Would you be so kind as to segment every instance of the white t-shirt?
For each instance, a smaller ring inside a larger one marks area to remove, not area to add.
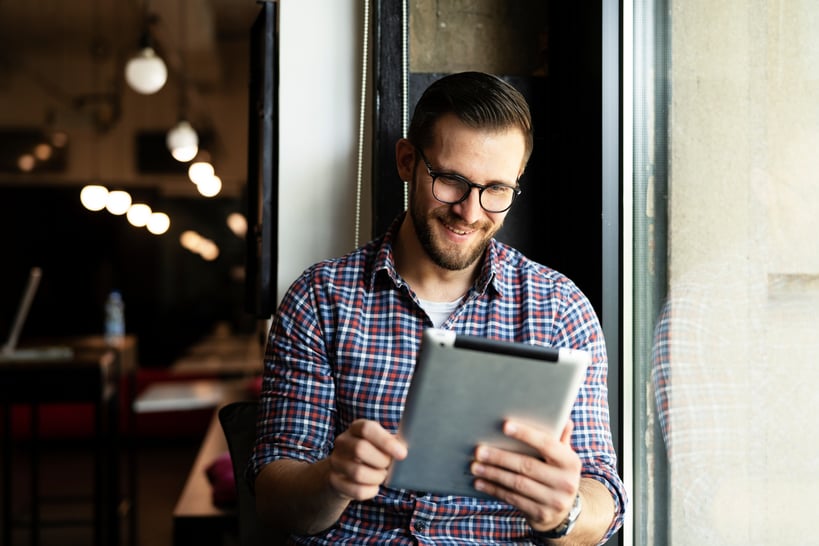
[[[422,308],[431,319],[435,328],[440,328],[458,306],[463,298],[459,298],[451,302],[439,302],[424,300],[419,298],[419,302]]]

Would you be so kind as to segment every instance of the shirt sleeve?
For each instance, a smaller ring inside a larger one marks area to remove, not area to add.
[[[564,294],[565,309],[561,335],[568,347],[585,350],[591,353],[592,357],[584,383],[581,387],[571,415],[574,426],[571,443],[582,462],[582,476],[597,480],[609,490],[615,503],[615,516],[602,542],[607,540],[622,527],[628,499],[624,484],[617,471],[617,457],[614,449],[610,426],[607,379],[608,363],[605,342],[597,316],[588,299],[570,282]]]
[[[270,329],[264,359],[264,369],[257,426],[256,441],[251,456],[247,477],[252,485],[263,467],[274,460],[285,458],[314,462],[325,457],[331,449],[333,437],[335,387],[316,309],[316,302],[310,276],[307,272],[294,282],[281,302]]]

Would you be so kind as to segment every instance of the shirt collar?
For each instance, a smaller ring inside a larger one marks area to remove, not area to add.
[[[374,289],[377,278],[380,274],[386,274],[392,281],[396,287],[400,287],[405,284],[403,280],[397,272],[394,261],[393,250],[393,242],[397,237],[402,222],[406,212],[402,212],[395,218],[390,226],[383,236],[379,244],[377,244],[371,271],[368,276],[370,290]]]

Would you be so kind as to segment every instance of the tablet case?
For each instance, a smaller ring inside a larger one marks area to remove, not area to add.
[[[458,495],[489,498],[472,487],[474,478],[468,470],[478,443],[487,443],[524,453],[535,453],[531,448],[502,434],[501,428],[505,419],[512,418],[538,426],[556,434],[562,433],[591,359],[588,352],[570,349],[559,349],[460,335],[441,329],[429,329],[424,332],[398,435],[408,444],[408,458],[393,464],[385,485],[391,487],[447,495]]]

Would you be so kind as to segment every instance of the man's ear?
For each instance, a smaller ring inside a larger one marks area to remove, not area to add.
[[[413,170],[416,162],[415,151],[415,147],[411,144],[409,140],[403,138],[396,141],[395,152],[395,157],[398,174],[401,180],[406,181],[412,181]]]

